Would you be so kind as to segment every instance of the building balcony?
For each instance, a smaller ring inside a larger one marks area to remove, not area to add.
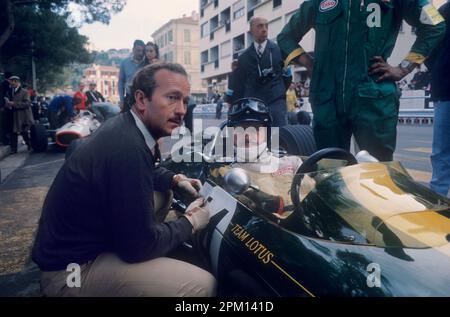
[[[206,75],[210,76],[210,75],[214,74],[219,67],[220,66],[219,61],[219,59],[215,59],[217,60],[211,61],[209,62],[202,65],[201,64],[202,75]]]

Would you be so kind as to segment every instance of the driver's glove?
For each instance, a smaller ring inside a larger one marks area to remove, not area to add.
[[[189,205],[184,215],[189,221],[193,228],[193,232],[195,232],[205,228],[209,222],[210,216],[210,212],[208,208],[205,204],[204,198],[199,198]]]

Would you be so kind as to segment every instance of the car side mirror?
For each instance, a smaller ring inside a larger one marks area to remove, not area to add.
[[[224,179],[226,189],[230,192],[235,195],[241,195],[251,187],[251,183],[250,178],[246,171],[241,168],[233,168],[225,174]]]

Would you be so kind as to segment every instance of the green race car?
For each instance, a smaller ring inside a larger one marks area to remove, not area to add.
[[[211,213],[209,227],[195,237],[195,246],[218,279],[219,295],[240,296],[419,296],[450,296],[450,201],[413,180],[399,162],[358,162],[352,154],[339,149],[325,149],[303,158],[303,163],[289,182],[275,175],[269,181],[266,175],[255,175],[242,168],[234,168],[233,164],[221,162],[177,163],[170,158],[162,164],[175,172],[201,178],[204,182],[202,194],[208,202]],[[255,184],[271,181],[270,192],[264,192]],[[285,204],[281,212],[272,206],[280,196]],[[183,210],[183,204],[178,200],[178,208]]]

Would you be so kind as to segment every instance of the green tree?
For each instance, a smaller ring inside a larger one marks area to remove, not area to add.
[[[31,78],[31,56],[33,55],[36,63],[36,67],[38,90],[41,91],[60,85],[63,77],[64,68],[74,63],[83,64],[90,64],[93,60],[93,56],[86,50],[87,38],[79,34],[77,28],[67,26],[66,20],[67,16],[58,14],[49,9],[37,9],[34,7],[24,7],[15,14],[21,23],[16,25],[16,28],[0,50],[0,59],[5,68],[21,76],[29,81]]]
[[[104,23],[109,23],[111,15],[121,11],[126,4],[126,0],[0,0],[0,48],[2,47],[14,30],[17,21],[23,22],[16,16],[25,6],[32,6],[37,9],[50,10],[63,16],[67,16],[71,9],[70,4],[77,5],[80,15],[81,21],[78,22],[92,23],[98,21]]]

